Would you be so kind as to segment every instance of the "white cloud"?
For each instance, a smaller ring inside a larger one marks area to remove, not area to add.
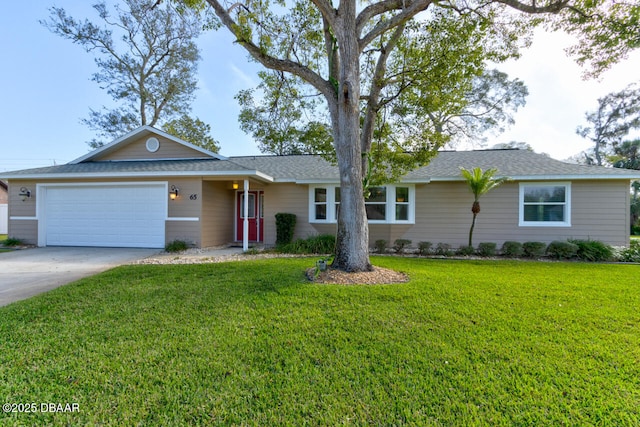
[[[509,74],[511,78],[517,77],[524,81],[529,89],[527,104],[515,116],[516,124],[509,130],[498,137],[496,142],[523,141],[532,145],[536,151],[549,153],[554,158],[565,159],[591,146],[589,141],[578,136],[575,131],[578,126],[585,124],[584,115],[597,107],[597,99],[609,93],[621,90],[629,84],[638,80],[637,70],[640,69],[640,53],[636,52],[626,60],[616,65],[602,75],[599,80],[584,80],[582,76],[584,69],[577,65],[573,58],[566,56],[564,49],[572,44],[571,36],[561,33],[551,33],[540,31],[535,35],[533,44],[519,60],[500,65],[499,68]]]

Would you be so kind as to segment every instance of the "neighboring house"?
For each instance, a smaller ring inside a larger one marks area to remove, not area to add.
[[[8,185],[4,181],[0,181],[0,234],[8,234]]]
[[[3,173],[1,177],[9,182],[9,231],[11,235],[36,245],[139,247],[160,248],[178,238],[198,247],[221,245],[233,242],[274,244],[276,239],[275,213],[284,212],[297,214],[296,237],[335,232],[336,216],[340,201],[337,168],[317,156],[255,156],[226,158],[183,141],[146,125],[68,164]],[[513,179],[484,196],[474,235],[475,242],[540,241],[573,238],[601,240],[613,245],[629,245],[629,182],[640,177],[640,171],[568,164],[529,151],[513,150],[485,150],[457,152],[442,152],[427,166],[411,172],[400,182],[373,189],[366,205],[369,216],[370,243],[382,238],[391,243],[398,238],[411,239],[414,245],[421,241],[442,242],[457,247],[467,243],[473,198],[460,174],[460,167],[498,168],[500,176],[508,176]]]

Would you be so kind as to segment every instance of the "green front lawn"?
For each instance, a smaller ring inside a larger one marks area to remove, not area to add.
[[[316,259],[283,259],[204,265],[164,266],[125,266],[0,309],[0,398],[5,403],[78,403],[79,413],[0,413],[0,425],[258,425],[431,425],[435,426],[502,425],[575,425],[632,426],[640,424],[640,265],[432,260],[384,257],[374,259],[375,264],[407,272],[412,279],[408,284],[377,286],[314,285],[305,281],[302,271]]]

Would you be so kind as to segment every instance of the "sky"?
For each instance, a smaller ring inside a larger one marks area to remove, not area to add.
[[[0,128],[4,129],[0,143],[0,172],[5,171],[67,163],[91,151],[86,143],[95,136],[80,120],[87,117],[90,110],[112,105],[111,98],[90,79],[97,70],[93,57],[81,47],[52,33],[37,21],[47,19],[50,6],[63,7],[72,17],[96,19],[90,2],[79,0],[36,0],[5,3],[0,19]],[[519,60],[500,65],[499,69],[524,81],[529,90],[528,103],[515,114],[516,123],[506,132],[490,139],[489,145],[511,141],[528,142],[536,152],[544,152],[557,159],[565,159],[589,147],[589,142],[575,134],[575,128],[585,123],[584,114],[597,108],[597,99],[640,79],[640,51],[607,71],[598,81],[581,79],[582,69],[565,55],[563,48],[571,44],[567,35],[542,32],[536,34],[533,44]],[[204,33],[199,40],[202,59],[199,65],[199,87],[191,114],[211,125],[213,137],[220,142],[222,155],[231,156],[260,154],[257,144],[240,129],[238,122],[239,107],[234,97],[241,90],[257,86],[259,65],[248,60],[245,51],[235,44],[226,30]]]

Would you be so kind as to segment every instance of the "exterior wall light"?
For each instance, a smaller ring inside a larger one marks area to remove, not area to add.
[[[179,188],[178,188],[174,185],[172,185],[169,194],[169,196],[171,200],[175,200],[178,196],[179,194]]]
[[[239,185],[237,181],[234,181],[232,185],[232,187],[235,191],[236,190],[239,188]]]
[[[19,196],[22,198],[20,199],[24,202],[27,199],[31,197],[31,191],[25,187],[21,187],[20,189]]]

